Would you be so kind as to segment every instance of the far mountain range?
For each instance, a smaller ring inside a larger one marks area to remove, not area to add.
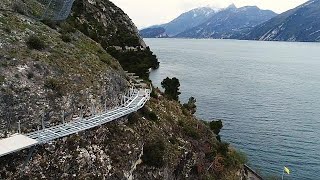
[[[295,41],[316,42],[320,42],[320,0],[311,0],[295,8],[278,15],[274,12],[269,10],[262,10],[255,6],[246,6],[238,8],[234,5],[230,5],[229,7],[222,9],[213,9],[209,7],[205,7],[197,8],[182,14],[178,17],[166,24],[152,26],[148,28],[140,30],[140,34],[146,38],[201,38],[224,39],[262,40],[271,41]]]

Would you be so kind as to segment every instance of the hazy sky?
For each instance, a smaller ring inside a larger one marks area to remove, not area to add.
[[[238,7],[249,5],[255,5],[262,9],[269,9],[274,11],[280,13],[293,8],[307,1],[308,0],[110,0],[126,12],[137,26],[141,28],[156,24],[160,24],[168,22],[176,17],[182,13],[197,7],[210,6],[216,7],[220,8],[225,7],[233,3]]]

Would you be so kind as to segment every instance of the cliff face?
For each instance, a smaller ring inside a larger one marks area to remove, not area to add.
[[[23,151],[0,158],[0,179],[202,179],[207,178],[230,179],[239,179],[237,173],[241,168],[242,161],[237,156],[235,151],[226,149],[225,144],[218,142],[213,133],[206,125],[196,119],[177,102],[168,100],[157,90],[147,106],[140,111],[136,113],[108,124],[43,145],[37,147],[28,165],[24,168],[24,163],[28,154],[28,150]],[[21,119],[22,133],[33,131],[39,126],[42,118],[46,123],[46,127],[61,123],[62,111],[67,122],[79,116],[81,109],[85,112],[84,116],[91,116],[93,107],[98,111],[104,110],[105,102],[108,108],[114,107],[119,101],[119,96],[128,88],[128,82],[119,63],[104,50],[102,41],[95,42],[92,34],[86,35],[81,28],[77,29],[80,22],[93,23],[90,28],[97,24],[83,10],[81,15],[75,9],[80,5],[76,3],[74,8],[72,17],[65,22],[54,24],[50,22],[41,22],[15,12],[7,11],[0,11],[0,126],[1,138],[17,131],[17,121]],[[81,1],[86,5],[86,9],[101,22],[111,23],[116,20],[108,20],[108,10],[105,14],[92,10],[97,6],[108,9],[112,12],[111,8],[120,14],[109,17],[124,17],[123,22],[127,19],[125,14],[108,1]],[[115,29],[128,33],[136,31],[131,21],[124,26],[114,24]],[[97,37],[108,38],[108,32],[103,31]],[[109,32],[120,36],[119,31]],[[35,10],[30,10],[29,14],[34,14]],[[6,9],[12,7],[3,5]],[[108,40],[108,46],[113,44]],[[140,46],[144,43],[139,41]]]
[[[37,147],[29,164],[20,176],[20,171],[27,155],[27,151],[1,158],[0,165],[0,170],[1,178],[6,179],[107,179],[199,179],[207,177],[216,172],[212,169],[206,171],[212,162],[212,153],[217,143],[212,132],[203,124],[195,119],[190,115],[184,115],[177,103],[159,99],[152,99],[145,109],[124,119],[104,125],[100,127],[65,138],[59,140],[43,146]],[[225,177],[235,177],[236,172],[231,169]],[[157,114],[158,120],[153,119],[148,116],[151,111]]]
[[[80,106],[89,116],[91,107],[93,105],[102,110],[106,101],[108,106],[113,106],[119,101],[118,97],[121,92],[125,90],[127,83],[124,78],[122,69],[118,62],[108,54],[105,51],[100,45],[87,37],[83,34],[70,28],[66,28],[67,24],[63,24],[55,30],[39,22],[18,14],[9,12],[0,12],[0,21],[1,25],[0,30],[1,35],[0,40],[0,103],[0,116],[2,128],[7,130],[0,132],[3,134],[8,131],[13,131],[17,129],[16,121],[21,120],[23,128],[27,131],[31,129],[37,129],[36,125],[43,118],[50,124],[54,124],[61,121],[62,111],[65,110],[65,117],[70,120],[79,114]],[[35,49],[31,46],[40,46],[40,50]],[[67,37],[63,36],[65,31],[69,31]]]
[[[139,46],[146,47],[146,45],[140,36],[138,30],[131,20],[121,9],[116,6],[111,2],[107,0],[79,0],[74,2],[71,17],[67,21],[73,24],[82,32],[94,40],[98,42],[105,48],[112,46],[119,46],[121,47],[130,46],[134,47]]]

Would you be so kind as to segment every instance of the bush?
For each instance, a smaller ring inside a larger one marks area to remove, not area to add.
[[[0,75],[0,85],[2,85],[5,81],[5,77]]]
[[[128,118],[128,122],[129,124],[133,124],[138,121],[139,121],[139,115],[136,113],[133,113],[129,114]]]
[[[225,165],[228,167],[242,167],[242,165],[247,163],[248,160],[246,154],[240,151],[232,150],[225,159]]]
[[[165,90],[165,94],[167,98],[171,100],[175,100],[177,101],[179,100],[179,96],[181,93],[179,91],[180,83],[178,79],[174,77],[171,79],[167,77],[168,78],[164,79],[161,83],[161,85]]]
[[[123,69],[134,73],[141,78],[145,79],[149,79],[149,68],[156,69],[159,67],[159,63],[157,58],[149,49],[145,50],[136,50],[138,51],[130,50],[117,50],[116,48],[112,47],[107,47],[107,52],[116,59],[117,59],[123,68]]]
[[[217,135],[219,135],[221,128],[222,130],[223,124],[221,120],[217,120],[219,121],[213,121],[209,123],[210,129]]]
[[[46,48],[46,45],[44,41],[38,37],[34,35],[32,35],[27,39],[27,43],[26,41],[28,47],[31,49],[42,50]]]
[[[21,2],[16,1],[16,3],[15,1],[12,7],[13,11],[17,12],[18,13],[23,15],[27,15],[27,12],[24,10],[26,9],[25,5]]]
[[[28,72],[27,74],[27,78],[30,79],[32,79],[34,77],[34,73],[32,72]]]
[[[148,119],[153,121],[157,121],[158,120],[158,116],[152,111],[150,111],[147,107],[143,107],[141,110],[141,113]]]
[[[158,96],[155,91],[154,88],[150,94],[151,97],[157,99],[158,97]]]
[[[63,95],[62,90],[62,86],[59,82],[59,80],[52,78],[50,78],[46,80],[45,81],[44,87],[50,89],[55,92],[57,93],[57,95],[61,96]]]
[[[63,34],[74,33],[76,32],[76,30],[73,26],[68,23],[64,22],[65,23],[62,23],[59,25],[61,29],[60,32],[61,33]]]
[[[165,145],[163,141],[161,140],[157,140],[157,141],[149,143],[144,146],[142,159],[143,163],[147,165],[152,166],[159,168],[164,166],[164,157],[163,159],[165,152]]]
[[[188,110],[191,114],[194,114],[196,111],[196,107],[195,102],[196,104],[196,99],[194,97],[190,97],[188,101],[188,103],[183,104],[183,107]]]
[[[217,153],[218,153],[225,157],[227,157],[227,156],[229,149],[229,144],[225,142],[220,142],[219,144],[218,142]]]
[[[199,139],[200,137],[200,135],[198,131],[195,127],[188,125],[184,125],[183,129],[186,135],[193,138],[194,139]]]
[[[57,23],[58,22],[47,19],[43,19],[45,20],[41,20],[42,23],[48,26],[53,29],[56,29],[57,27]]]
[[[62,34],[60,37],[62,40],[63,41],[67,43],[71,42],[72,40],[71,36],[69,35],[71,34]]]
[[[200,137],[199,131],[192,125],[188,124],[184,121],[183,120],[179,120],[178,123],[179,126],[181,126],[185,134],[186,135],[193,138],[194,139],[199,139]]]

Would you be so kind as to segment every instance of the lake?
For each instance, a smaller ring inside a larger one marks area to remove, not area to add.
[[[185,103],[191,95],[197,99],[197,117],[204,120],[224,119],[224,126],[221,133],[222,139],[244,152],[248,155],[250,165],[265,176],[275,175],[281,177],[283,166],[289,167],[292,172],[284,178],[310,180],[320,179],[320,120],[320,43],[262,42],[256,41],[214,40],[161,39],[144,39],[158,57],[161,64],[159,69],[151,72],[150,78],[156,86],[160,86],[161,81],[167,77],[176,77],[180,80],[181,90],[180,100]]]

